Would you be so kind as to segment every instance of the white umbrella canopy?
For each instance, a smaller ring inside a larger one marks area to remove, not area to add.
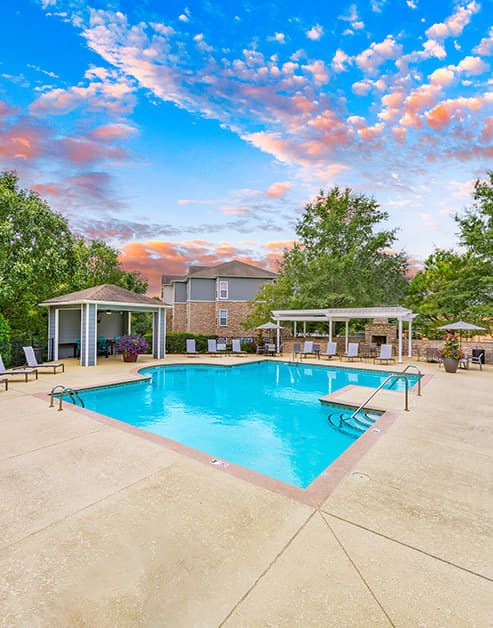
[[[437,328],[439,329],[452,330],[457,330],[462,331],[460,330],[470,331],[479,330],[483,330],[486,328],[481,327],[462,321],[458,321],[458,322],[445,325]]]
[[[268,322],[255,328],[257,330],[274,329],[278,329],[279,325],[271,322]]]

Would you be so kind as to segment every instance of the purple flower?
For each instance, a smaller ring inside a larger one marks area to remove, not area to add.
[[[123,336],[117,341],[115,346],[117,350],[124,354],[136,354],[143,353],[148,349],[148,344],[146,340],[141,335],[135,334],[132,334]]]

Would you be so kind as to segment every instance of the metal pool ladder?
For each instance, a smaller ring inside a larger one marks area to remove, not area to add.
[[[74,405],[76,405],[76,400],[80,402],[82,408],[86,407],[83,401],[79,396],[78,393],[71,388],[58,384],[51,389],[50,396],[50,408],[54,406],[54,399],[55,393],[57,389],[61,389],[59,393],[59,404],[58,411],[63,411],[63,395],[67,394]]]
[[[404,379],[405,383],[405,405],[404,410],[409,412],[409,405],[408,401],[409,393],[409,385],[408,378],[402,374],[396,375],[389,375],[382,383],[353,413],[349,419],[354,419],[357,414],[367,405],[370,400],[374,398],[377,393],[384,387],[387,382],[391,380]]]

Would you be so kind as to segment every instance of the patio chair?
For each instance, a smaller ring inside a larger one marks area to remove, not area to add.
[[[5,386],[5,391],[8,391],[8,379],[6,378],[0,378],[0,383],[3,383]]]
[[[380,348],[380,356],[374,358],[374,362],[379,361],[383,362],[384,361],[388,364],[389,360],[395,363],[395,358],[392,357],[392,353],[393,347],[391,344],[382,344]]]
[[[293,358],[295,358],[297,354],[298,355],[299,355],[301,359],[301,343],[294,343],[293,346]]]
[[[23,347],[28,367],[33,368],[53,368],[53,374],[56,374],[57,368],[61,368],[64,373],[64,363],[59,362],[57,363],[38,363],[33,347]]]
[[[25,381],[28,382],[28,375],[34,373],[38,380],[38,370],[35,368],[29,368],[6,370],[3,361],[1,354],[0,356],[0,375],[14,376],[23,375],[25,376]]]
[[[265,351],[266,355],[276,355],[277,351],[276,345],[272,343],[268,343],[266,346],[266,350]]]
[[[471,364],[478,364],[480,367],[481,372],[482,370],[482,365],[484,358],[484,350],[476,355],[471,355],[470,360]]]
[[[208,339],[208,354],[213,355],[218,355],[217,344],[217,343],[216,339]]]
[[[241,349],[241,344],[240,339],[232,339],[232,353],[236,354],[245,355],[247,354],[247,351]]]
[[[311,341],[305,341],[302,353],[302,356],[313,355],[315,355],[314,349],[313,345],[315,344]]]
[[[341,356],[341,358],[347,358],[352,361],[356,358],[360,359],[361,361],[361,357],[358,352],[359,348],[359,343],[349,343],[348,346],[348,351]]]
[[[198,353],[196,349],[195,339],[187,339],[186,342],[186,353],[191,356],[194,355],[198,355]]]
[[[332,357],[337,355],[337,343],[335,342],[328,342],[327,345],[325,352],[320,352],[320,356],[323,356],[328,358],[329,359]]]

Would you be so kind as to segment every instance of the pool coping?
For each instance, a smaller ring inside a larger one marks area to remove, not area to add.
[[[307,505],[318,508],[327,500],[343,479],[351,473],[362,458],[387,431],[403,411],[394,409],[387,409],[371,405],[367,409],[381,414],[374,424],[356,439],[340,456],[333,461],[305,488],[300,488],[256,471],[216,457],[203,451],[188,446],[168,438],[96,412],[76,405],[70,405],[70,409],[93,420],[139,437],[201,463],[211,465],[222,472]],[[76,388],[77,391],[89,391],[138,383],[147,381],[152,378],[141,373],[145,369],[188,365],[181,362],[135,367],[130,372],[133,377],[98,385]],[[357,408],[359,404],[341,403],[338,398],[357,386],[350,384],[324,397],[326,403]],[[49,401],[50,393],[34,393],[34,397]],[[434,375],[428,374],[422,376],[422,386],[428,383]],[[193,362],[191,365],[215,366],[214,364]],[[227,368],[243,365],[241,363],[230,365],[216,365]],[[256,360],[248,363],[264,362],[264,360]],[[326,365],[312,365],[324,367]]]

